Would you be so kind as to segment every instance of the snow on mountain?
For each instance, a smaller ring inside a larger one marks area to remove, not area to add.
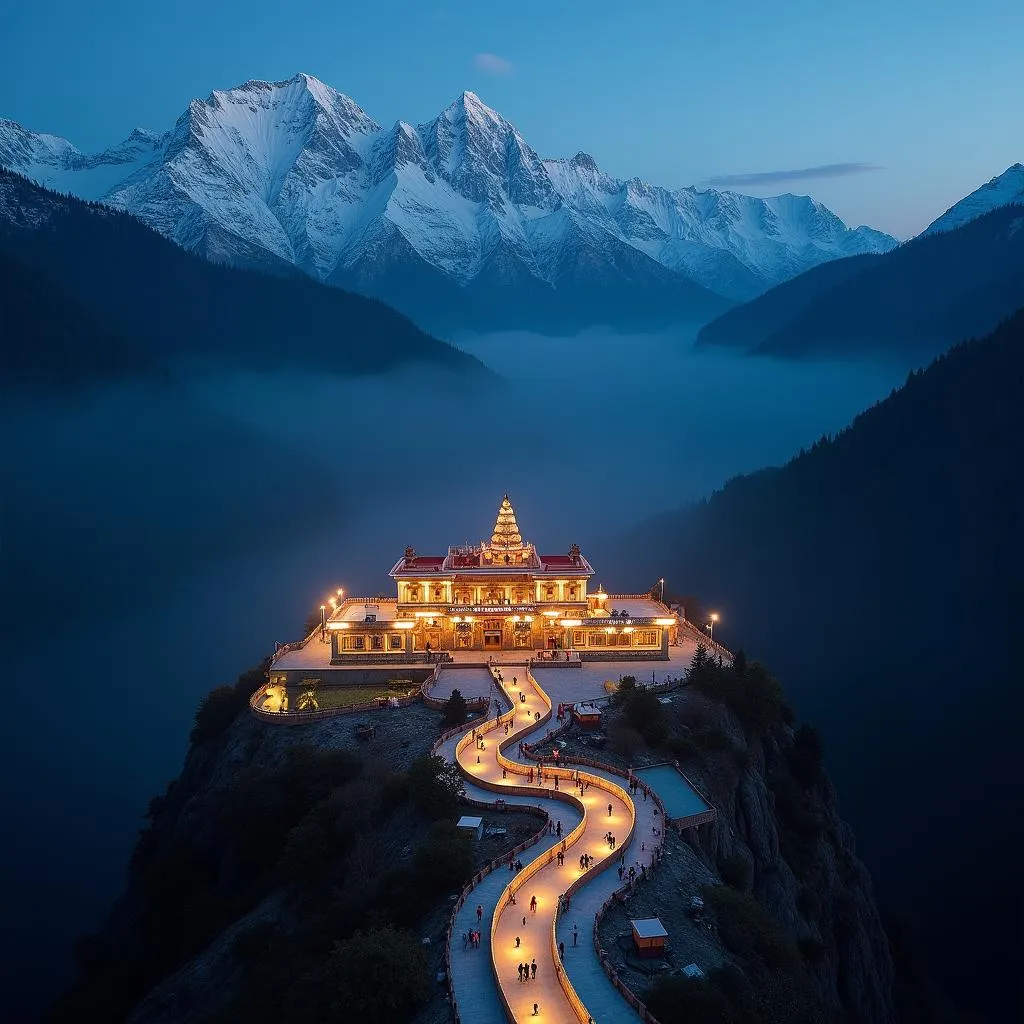
[[[931,224],[922,234],[926,235],[951,230],[988,212],[999,207],[1011,204],[1024,204],[1024,163],[1015,163],[999,176],[995,177],[955,204]]]
[[[294,266],[320,280],[349,284],[432,268],[460,289],[485,279],[490,283],[532,281],[549,289],[586,280],[667,288],[676,280],[696,295],[693,284],[734,299],[748,298],[823,261],[860,252],[881,252],[893,247],[896,240],[868,228],[848,229],[834,214],[810,198],[787,195],[766,199],[696,188],[666,189],[634,179],[625,182],[602,173],[592,158],[582,152],[569,160],[542,160],[511,124],[468,91],[431,121],[414,127],[401,121],[384,130],[349,98],[306,74],[281,83],[255,81],[193,101],[171,131],[161,135],[138,131],[106,152],[88,157],[62,138],[29,132],[13,122],[0,121],[0,162],[46,185],[126,209],[183,246],[215,260],[276,268]]]

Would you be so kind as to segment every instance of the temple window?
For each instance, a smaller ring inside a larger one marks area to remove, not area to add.
[[[374,650],[383,650],[384,644],[384,638],[379,634],[374,634],[371,638],[371,648]]]
[[[389,646],[391,650],[397,650],[399,651],[403,649],[402,636],[399,634],[391,634],[389,637]]]

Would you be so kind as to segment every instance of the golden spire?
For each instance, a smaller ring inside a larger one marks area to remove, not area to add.
[[[491,540],[491,547],[507,549],[523,547],[523,541],[519,531],[514,510],[506,493],[498,512]]]

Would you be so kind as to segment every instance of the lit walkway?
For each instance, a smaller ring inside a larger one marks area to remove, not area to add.
[[[657,826],[653,801],[633,803],[615,775],[598,770],[581,771],[581,778],[591,783],[581,796],[586,812],[579,835],[572,835],[580,814],[573,806],[551,795],[556,788],[553,777],[530,785],[525,773],[536,766],[518,757],[518,743],[538,730],[535,717],[549,709],[540,688],[522,665],[501,667],[513,707],[495,728],[494,720],[482,724],[484,748],[479,749],[471,734],[449,740],[438,752],[459,763],[468,779],[480,780],[481,788],[469,783],[466,792],[479,799],[505,798],[508,803],[544,803],[553,819],[561,822],[565,846],[564,864],[560,866],[551,849],[562,844],[552,837],[519,855],[525,866],[522,875],[496,871],[478,885],[457,917],[451,948],[452,978],[461,1019],[468,1024],[498,1024],[504,1018],[491,965],[516,1021],[525,1021],[537,1003],[540,1017],[548,1021],[586,1021],[589,1014],[598,1023],[636,1021],[636,1014],[614,988],[600,966],[593,944],[594,913],[620,883],[616,867],[650,863]],[[565,964],[570,992],[566,993],[558,977],[562,966],[552,947],[552,932],[559,896],[581,875],[580,856],[589,853],[592,865],[610,860],[607,869],[591,877],[570,899],[569,906],[559,919],[557,940],[565,944]],[[484,909],[482,949],[462,950],[462,932],[476,925],[475,908],[479,903]],[[509,882],[532,874],[514,890],[516,904],[502,905],[496,921],[492,917]],[[537,964],[536,980],[519,981],[518,963]],[[559,778],[559,793],[578,794],[570,778]],[[499,761],[498,744],[506,739],[505,722],[510,726],[504,767]],[[507,787],[529,785],[525,795],[508,794]],[[624,845],[634,813],[636,817],[634,840]],[[613,852],[604,836],[610,831],[618,841]],[[547,721],[538,728],[540,736],[553,726]],[[536,913],[529,908],[533,896],[537,901]],[[578,945],[572,946],[575,925]]]

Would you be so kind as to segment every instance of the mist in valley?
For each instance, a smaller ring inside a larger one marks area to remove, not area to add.
[[[467,383],[424,367],[378,377],[260,374],[180,367],[173,384],[101,390],[74,397],[8,401],[0,412],[5,449],[2,548],[10,709],[2,726],[10,800],[3,864],[9,883],[5,988],[18,1007],[37,1006],[47,988],[66,979],[74,938],[95,927],[123,882],[125,866],[146,805],[178,773],[198,700],[301,632],[304,617],[336,586],[365,595],[390,590],[387,572],[408,543],[427,553],[487,534],[503,493],[510,493],[525,537],[556,553],[578,540],[601,574],[601,551],[587,549],[586,540],[699,497],[737,473],[780,462],[901,384],[906,369],[882,364],[785,363],[693,349],[690,337],[590,333],[570,339],[508,333],[456,340],[495,371],[494,379]],[[653,579],[601,579],[613,590],[646,589]]]

